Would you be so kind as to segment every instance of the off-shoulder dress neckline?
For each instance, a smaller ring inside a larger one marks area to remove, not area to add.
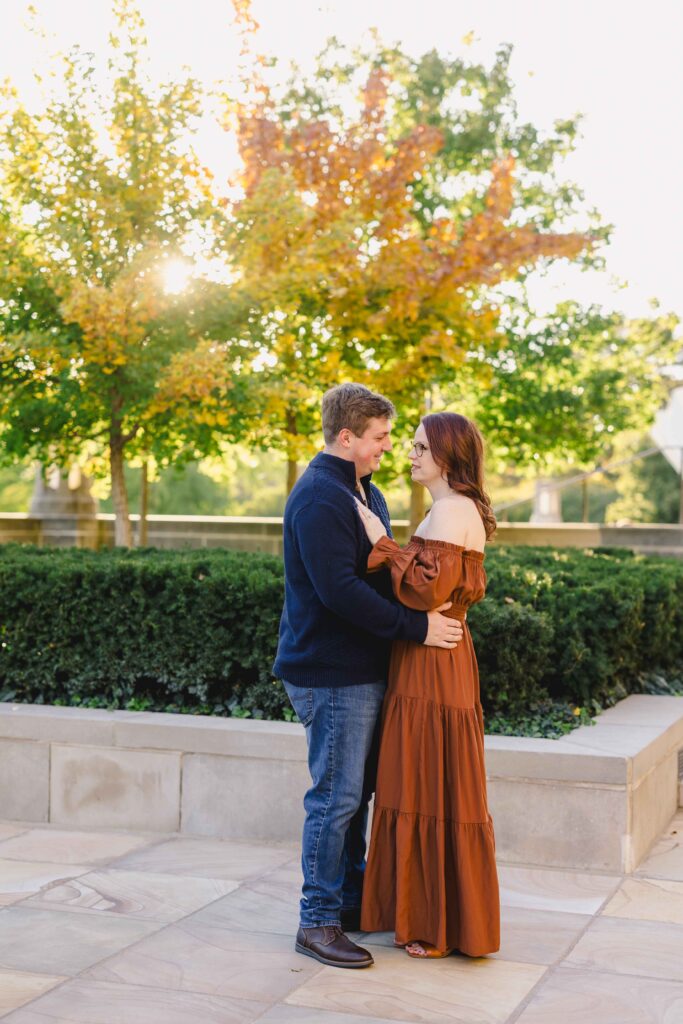
[[[450,549],[461,552],[463,556],[470,557],[483,561],[485,557],[485,553],[476,549],[470,549],[463,545],[460,545],[440,540],[422,537],[416,533],[410,536],[410,542],[417,542],[423,545],[428,545],[438,547],[436,548]]]

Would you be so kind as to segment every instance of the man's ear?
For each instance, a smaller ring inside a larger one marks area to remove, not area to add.
[[[341,445],[346,448],[350,447],[352,432],[347,428],[343,428],[338,435],[338,440]]]

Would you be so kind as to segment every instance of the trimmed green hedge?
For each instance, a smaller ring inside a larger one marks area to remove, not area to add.
[[[271,680],[270,667],[283,596],[282,565],[277,558],[224,551],[184,552],[153,550],[92,552],[73,549],[41,549],[8,545],[0,549],[0,690],[12,691],[14,699],[49,704],[66,697],[98,697],[122,707],[128,700],[149,698],[158,704],[225,705],[236,689]]]
[[[0,699],[26,702],[157,709],[292,719],[283,688],[270,677],[283,595],[283,568],[279,558],[224,550],[121,550],[96,552],[4,545],[0,551]],[[683,664],[683,561],[642,557],[620,550],[583,550],[494,546],[487,554],[488,595],[468,616],[477,651],[485,714],[498,731],[507,731],[505,722],[548,720],[560,732],[630,692],[641,690],[644,671],[670,671]],[[535,735],[545,727],[533,724]]]
[[[654,669],[674,669],[683,662],[683,562],[676,559],[636,556],[630,551],[619,549],[564,549],[511,547],[493,549],[487,559],[489,582],[486,596],[495,603],[512,601],[549,617],[552,635],[541,684],[552,697],[566,699],[578,705],[609,704],[638,688],[640,673]],[[474,631],[476,607],[471,616]]]

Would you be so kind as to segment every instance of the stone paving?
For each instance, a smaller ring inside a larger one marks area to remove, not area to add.
[[[400,1022],[442,1022],[471,1024],[683,1024],[683,809],[679,812],[636,874],[628,876],[500,865],[503,912],[503,948],[495,956],[473,960],[456,955],[440,961],[416,961],[391,945],[391,934],[360,937],[375,955],[375,966],[358,972],[324,967],[294,952],[299,879],[298,851],[293,845],[258,845],[174,835],[61,830],[56,827],[0,823],[0,1015],[3,1024],[276,1024],[396,1024]]]

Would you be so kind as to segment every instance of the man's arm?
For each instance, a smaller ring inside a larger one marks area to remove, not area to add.
[[[353,505],[346,510],[323,502],[315,502],[299,510],[295,517],[293,528],[300,555],[319,598],[326,607],[347,621],[384,639],[405,639],[434,646],[453,647],[463,633],[458,623],[435,612],[419,612],[384,599],[357,574],[356,557],[358,538]]]

